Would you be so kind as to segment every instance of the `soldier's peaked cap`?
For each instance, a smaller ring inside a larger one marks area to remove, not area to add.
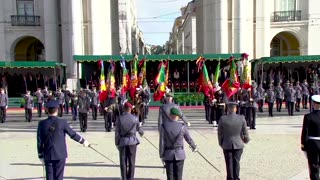
[[[320,104],[320,95],[313,95],[311,98],[314,103]]]
[[[46,106],[49,108],[55,108],[59,107],[59,101],[57,100],[50,100],[47,104]]]
[[[181,112],[176,108],[174,107],[170,109],[170,114],[175,115],[180,117],[181,116]]]

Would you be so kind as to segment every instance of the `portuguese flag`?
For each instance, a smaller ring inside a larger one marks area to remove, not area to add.
[[[203,58],[198,58],[197,62],[196,63],[198,67],[198,70],[201,70],[198,80],[200,87],[199,91],[203,93],[205,95],[211,98],[213,98],[213,86],[210,80],[206,66],[204,61],[206,60]]]
[[[223,83],[221,87],[224,91],[227,97],[229,98],[237,92],[240,86],[240,82],[239,84],[238,79],[236,71],[236,66],[234,60],[232,59],[230,67],[230,75],[229,79],[228,79]]]
[[[136,89],[138,86],[138,67],[137,69],[138,65],[138,57],[136,54],[132,62],[131,66],[131,70],[130,85],[130,95],[131,99],[134,99],[134,94],[135,96]]]

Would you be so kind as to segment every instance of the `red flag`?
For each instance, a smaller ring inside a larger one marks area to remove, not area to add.
[[[230,81],[228,78],[222,85],[221,87],[224,91],[227,97],[229,98],[237,92],[240,86],[240,83],[235,81],[235,83],[234,81],[231,85],[230,82]]]

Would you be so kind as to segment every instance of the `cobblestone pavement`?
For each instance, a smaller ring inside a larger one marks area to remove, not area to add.
[[[275,117],[269,118],[266,112],[258,114],[257,125],[257,130],[250,132],[251,142],[245,147],[241,162],[241,178],[248,180],[279,180],[294,179],[299,180],[308,179],[307,162],[303,154],[300,149],[300,137],[303,114],[307,113],[307,109],[292,117],[287,116],[285,112],[278,113],[274,113]],[[42,166],[37,157],[36,144],[36,132],[37,124],[40,118],[35,117],[31,123],[24,122],[24,115],[22,110],[9,110],[6,124],[0,124],[0,178],[15,180],[43,179],[43,171]],[[120,179],[120,173],[118,152],[114,144],[114,133],[105,133],[103,120],[101,116],[94,122],[89,114],[88,132],[82,134],[89,142],[98,144],[95,148],[117,163],[116,165],[104,158],[90,149],[84,147],[68,138],[68,146],[69,156],[65,170],[65,179],[94,180],[99,180]],[[222,150],[218,145],[216,133],[217,129],[208,124],[204,119],[204,109],[185,109],[183,112],[191,122],[190,132],[193,138],[200,149],[200,152],[208,158],[221,172],[220,174],[211,167],[196,153],[192,153],[185,143],[187,155],[184,168],[184,179],[188,180],[225,179],[226,174],[224,160]],[[136,171],[135,175],[136,179],[166,179],[157,150],[143,138],[141,143],[138,147],[136,165]],[[148,119],[144,125],[145,135],[153,144],[158,145],[158,133],[156,129],[158,113],[158,110],[151,110]],[[71,115],[63,115],[79,133],[79,125],[78,121],[71,121]]]

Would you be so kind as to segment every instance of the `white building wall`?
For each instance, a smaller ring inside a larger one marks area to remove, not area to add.
[[[58,18],[57,9],[57,1],[47,0],[43,0],[43,9],[47,9],[44,12],[43,16],[44,22],[43,27],[44,25],[44,34],[45,40],[44,44],[45,50],[45,57],[46,61],[56,61],[59,59],[59,55],[58,42],[59,37],[58,36],[58,25],[57,16]]]
[[[308,53],[309,55],[313,55],[320,54],[320,48],[319,44],[320,40],[320,33],[319,35],[320,29],[320,13],[319,9],[320,5],[320,1],[318,0],[310,0],[306,2],[310,3],[309,4],[308,9],[309,10],[308,15],[309,19],[308,24]]]
[[[111,6],[111,2],[109,1],[100,1],[92,0],[91,2],[92,29],[92,41],[93,55],[105,55],[112,54],[112,39],[111,14],[110,12],[112,11]]]

